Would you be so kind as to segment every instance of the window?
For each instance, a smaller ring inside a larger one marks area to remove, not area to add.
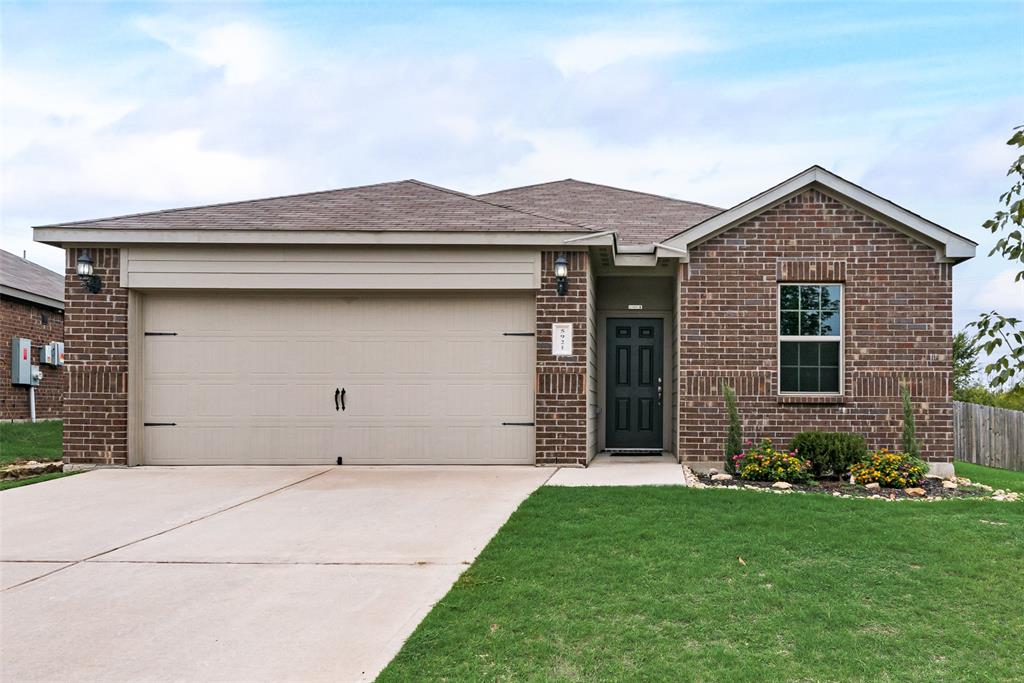
[[[842,361],[842,286],[837,284],[782,284],[779,288],[779,389],[781,393],[841,393]]]

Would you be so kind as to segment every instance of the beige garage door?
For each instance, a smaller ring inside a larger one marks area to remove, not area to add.
[[[529,293],[473,295],[441,293],[430,295],[244,294],[146,294],[144,301],[144,463],[152,464],[334,464],[340,456],[346,464],[533,464],[534,439],[533,418],[534,337],[520,334],[534,330],[534,303]]]

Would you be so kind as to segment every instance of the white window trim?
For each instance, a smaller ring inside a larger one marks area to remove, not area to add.
[[[778,396],[805,396],[810,397],[819,396],[830,397],[843,396],[845,388],[845,327],[846,323],[845,302],[845,284],[836,282],[778,282],[776,290],[775,310],[776,314],[775,326],[776,346],[776,387]],[[840,329],[838,337],[834,336],[815,336],[781,335],[781,286],[838,286],[840,290]],[[781,342],[807,342],[839,342],[839,390],[835,392],[785,392],[781,390]]]

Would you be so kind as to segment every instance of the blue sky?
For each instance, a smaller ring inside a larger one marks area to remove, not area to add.
[[[4,2],[2,10],[3,247],[59,269],[60,251],[31,242],[30,225],[145,210],[314,190],[412,177],[473,193],[570,176],[729,207],[816,162],[982,244],[979,258],[955,269],[955,316],[958,327],[986,308],[1024,315],[1024,291],[1006,261],[985,256],[994,239],[979,227],[995,211],[1013,153],[1004,143],[1014,125],[1024,124],[1024,3],[565,3],[68,3]]]

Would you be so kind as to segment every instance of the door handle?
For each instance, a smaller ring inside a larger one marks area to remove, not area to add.
[[[663,382],[660,376],[657,381],[657,399],[659,407],[663,405]]]
[[[345,388],[342,388],[340,394],[341,403],[340,406],[342,411],[345,411],[346,408],[345,403],[345,398],[346,392]]]
[[[340,408],[339,401],[340,392],[341,394],[340,389],[336,388],[334,399],[336,410],[337,412]]]

